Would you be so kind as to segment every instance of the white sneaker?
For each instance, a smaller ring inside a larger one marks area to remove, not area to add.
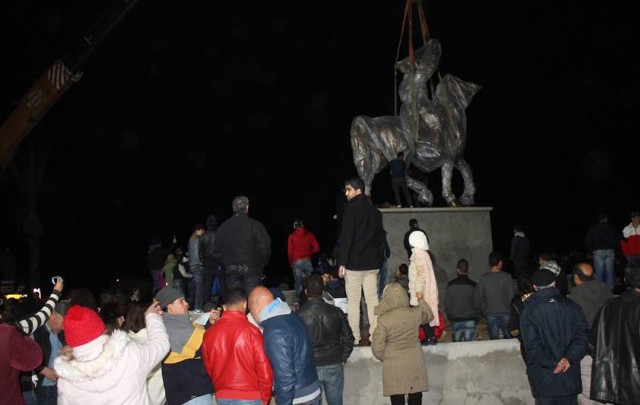
[[[398,205],[395,207],[399,208],[402,208],[402,205]]]

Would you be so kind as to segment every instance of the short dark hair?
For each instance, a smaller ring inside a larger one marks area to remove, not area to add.
[[[521,294],[527,294],[535,291],[529,275],[522,275],[517,278],[517,282],[518,290],[519,290]]]
[[[625,268],[624,275],[626,282],[635,288],[640,288],[640,264],[628,264]]]
[[[398,271],[403,275],[407,275],[408,273],[408,265],[405,263],[401,263],[398,267]]]
[[[240,288],[231,288],[223,295],[222,303],[227,306],[233,306],[241,303],[247,300],[247,296],[244,290]]]
[[[460,259],[457,263],[456,268],[463,274],[468,274],[469,266],[469,264],[467,260],[465,259]]]
[[[402,151],[398,151],[396,155],[398,157],[402,157],[404,156],[404,152],[401,150]]]
[[[205,225],[201,223],[196,223],[194,226],[194,232],[201,230],[206,230]]]
[[[555,258],[554,254],[548,251],[542,251],[544,252],[540,253],[538,257],[544,261],[555,260]]]
[[[125,317],[125,321],[123,325],[123,329],[135,333],[146,327],[145,318],[145,313],[150,303],[144,302],[132,302],[129,308]]]
[[[581,265],[586,264],[590,265],[590,263],[584,262],[581,261],[576,263],[573,268],[573,274],[577,275],[580,280],[584,282],[592,280],[595,278],[595,272],[594,272],[589,276],[585,274],[582,270],[582,269]]]
[[[360,177],[355,177],[345,181],[345,187],[350,186],[355,189],[360,189],[363,193],[365,190],[365,185],[363,181]]]
[[[412,218],[411,220],[410,218],[409,225],[410,227],[414,227],[418,226],[418,220],[414,218]]]
[[[489,255],[489,263],[490,267],[492,267],[498,265],[503,259],[503,257],[501,253],[497,251],[491,251]]]
[[[305,284],[307,292],[308,297],[312,297],[316,298],[321,297],[324,289],[324,282],[321,275],[316,273],[312,273],[307,279]]]

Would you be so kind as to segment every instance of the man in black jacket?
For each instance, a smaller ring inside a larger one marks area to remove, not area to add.
[[[403,245],[407,253],[407,258],[410,259],[412,254],[412,249],[409,243],[409,237],[412,232],[416,231],[420,231],[424,233],[428,243],[428,236],[424,230],[419,227],[418,220],[412,217],[409,222],[409,228],[406,232],[403,237]]]
[[[638,369],[638,360],[640,356],[640,298],[640,266],[636,264],[629,264],[625,269],[625,281],[631,285],[630,289],[608,300],[604,305],[594,320],[589,339],[590,347],[594,347],[591,392],[591,399],[603,402],[619,404],[637,404],[640,397],[640,373]]]
[[[325,302],[322,296],[324,285],[322,275],[312,274],[307,281],[305,290],[308,300],[300,309],[298,313],[302,318],[309,332],[313,345],[314,357],[318,379],[328,405],[343,405],[344,374],[343,366],[353,350],[354,339],[352,331],[342,310]]]
[[[222,267],[215,258],[215,254],[214,247],[218,225],[218,220],[216,215],[209,215],[206,220],[206,231],[199,239],[200,246],[199,251],[203,265],[203,304],[212,302],[217,306],[219,303],[219,298],[224,292],[224,284],[222,278],[223,271]],[[221,290],[218,295],[212,296],[212,287],[217,278],[217,280]]]
[[[214,257],[221,262],[225,270],[225,289],[242,288],[249,295],[252,289],[260,284],[262,279],[264,266],[268,263],[271,253],[271,239],[262,223],[248,216],[249,206],[249,199],[244,196],[236,196],[232,202],[233,216],[221,224],[217,231],[214,246]]]
[[[374,312],[374,308],[379,304],[377,289],[379,270],[383,260],[383,254],[382,250],[384,234],[381,213],[369,200],[365,192],[363,180],[358,177],[345,181],[345,194],[348,200],[344,209],[337,262],[339,269],[339,277],[345,278],[345,283],[348,301],[348,320],[357,344],[362,344],[360,330],[361,300],[363,292],[367,310],[369,325],[369,335],[372,335],[377,323],[377,316]]]
[[[585,244],[588,251],[592,252],[596,278],[604,282],[613,294],[616,283],[615,264],[616,251],[619,244],[620,235],[614,226],[610,223],[606,213],[601,213],[598,217],[598,222],[590,226],[585,236]]]

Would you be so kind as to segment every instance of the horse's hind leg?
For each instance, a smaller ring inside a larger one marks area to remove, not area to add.
[[[447,205],[453,207],[461,205],[457,200],[451,188],[453,169],[454,165],[453,162],[446,162],[441,166],[442,188],[442,195]]]
[[[407,186],[418,194],[418,201],[430,207],[433,205],[433,195],[431,191],[427,187],[425,184],[407,175]]]
[[[461,173],[464,183],[464,190],[461,196],[460,201],[464,206],[469,206],[474,205],[475,202],[474,199],[476,191],[475,186],[473,179],[472,170],[470,166],[464,159],[460,159],[456,165],[457,168]]]

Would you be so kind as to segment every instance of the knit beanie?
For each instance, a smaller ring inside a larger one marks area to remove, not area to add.
[[[184,297],[184,294],[180,291],[170,286],[166,286],[161,290],[157,293],[156,298],[159,302],[160,308],[165,309],[166,307],[177,299]]]
[[[540,287],[545,287],[550,285],[556,280],[556,276],[553,272],[548,269],[544,268],[540,268],[533,273],[531,277],[531,281],[533,285]]]
[[[63,324],[66,342],[69,346],[74,347],[80,346],[90,342],[103,334],[105,330],[105,326],[97,312],[87,307],[77,305],[73,305],[67,312],[64,318]]]
[[[539,268],[548,270],[551,272],[556,276],[558,276],[559,275],[561,270],[560,266],[556,262],[552,260],[549,260],[543,264],[543,265]]]

